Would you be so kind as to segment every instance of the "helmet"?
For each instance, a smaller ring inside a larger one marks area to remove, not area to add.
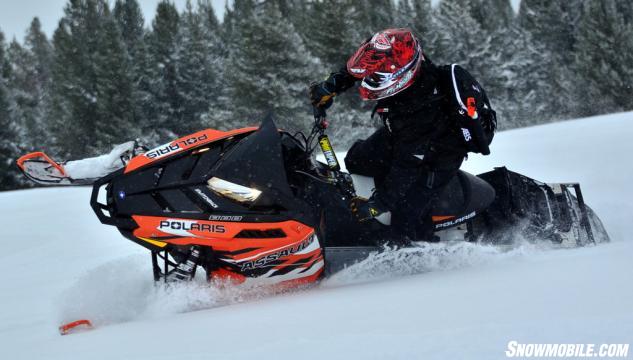
[[[347,70],[353,76],[362,80],[360,88],[361,98],[365,100],[377,100],[392,96],[407,88],[414,82],[424,58],[419,42],[410,29],[401,28],[397,29],[388,29],[378,32],[370,39],[361,45],[354,55],[347,61]]]

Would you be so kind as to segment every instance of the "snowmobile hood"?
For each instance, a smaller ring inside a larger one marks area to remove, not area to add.
[[[236,135],[255,131],[258,128],[252,127],[248,127],[225,132],[212,129],[203,130],[162,145],[150,150],[145,153],[131,159],[125,168],[124,173],[129,173],[155,162],[175,155],[194,148]]]

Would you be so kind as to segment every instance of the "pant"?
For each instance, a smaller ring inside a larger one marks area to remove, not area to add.
[[[461,159],[449,164],[442,164],[441,168],[423,160],[425,153],[425,144],[400,141],[393,137],[384,127],[379,129],[366,140],[358,141],[353,145],[345,158],[345,163],[350,173],[373,177],[376,184],[376,192],[374,196],[392,212],[392,232],[395,238],[413,240],[432,240],[434,229],[431,212],[434,201],[441,190],[456,174],[461,164]]]

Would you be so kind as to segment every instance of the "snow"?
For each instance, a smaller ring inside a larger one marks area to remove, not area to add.
[[[581,343],[633,343],[633,242],[628,235],[633,213],[633,190],[628,186],[633,177],[633,168],[630,164],[633,113],[622,113],[498,133],[489,157],[471,156],[464,168],[477,173],[502,165],[545,181],[580,181],[587,201],[601,217],[614,242],[609,244],[570,250],[555,250],[527,244],[509,251],[471,244],[428,245],[420,249],[393,251],[377,255],[326,280],[317,288],[278,296],[252,291],[213,288],[200,281],[190,285],[166,289],[152,285],[150,259],[145,250],[125,239],[113,228],[99,224],[88,204],[90,188],[54,188],[0,193],[0,226],[3,230],[0,266],[4,279],[0,284],[0,351],[4,359],[244,359],[248,358],[303,359],[502,359],[509,341]],[[56,330],[59,323],[85,317],[97,324],[96,329],[61,337]]]
[[[123,167],[123,163],[120,157],[129,157],[133,150],[135,145],[135,141],[131,141],[117,145],[107,154],[91,158],[84,159],[76,161],[68,161],[64,166],[64,168],[69,177],[75,179],[94,179],[102,177]]]

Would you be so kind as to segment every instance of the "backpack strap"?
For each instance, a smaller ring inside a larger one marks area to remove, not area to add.
[[[455,64],[450,64],[450,78],[452,97],[452,101],[457,111],[457,124],[461,129],[464,141],[468,149],[473,152],[477,152],[486,155],[490,154],[489,146],[496,126],[496,120],[493,120],[495,126],[489,126],[490,120],[495,118],[484,90],[474,77],[459,65]]]

